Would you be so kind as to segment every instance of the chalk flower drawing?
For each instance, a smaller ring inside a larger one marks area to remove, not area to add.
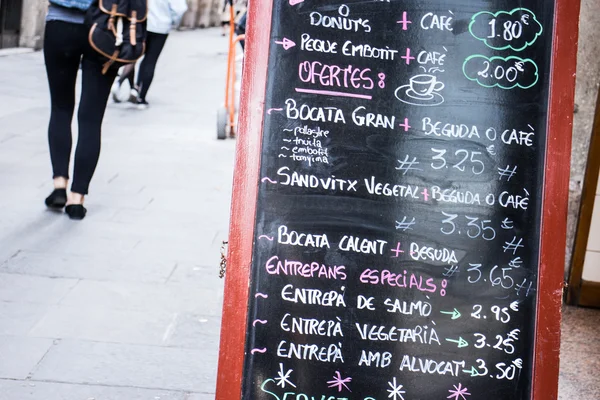
[[[334,376],[332,380],[326,382],[329,384],[328,388],[332,388],[337,386],[339,392],[343,391],[342,390],[342,387],[345,387],[348,391],[352,392],[346,384],[347,383],[348,383],[353,379],[350,377],[342,379],[340,371],[336,371]]]
[[[286,383],[287,384],[295,388],[296,388],[296,385],[289,380],[290,376],[293,371],[292,369],[291,369],[286,372],[284,372],[284,367],[283,363],[279,363],[280,370],[279,368],[278,377],[274,379],[277,383],[277,387],[278,386],[285,388]]]
[[[446,398],[450,399],[454,398],[454,400],[459,400],[459,395],[463,400],[467,400],[465,396],[470,396],[471,394],[467,392],[468,388],[466,387],[463,388],[461,383],[460,382],[458,386],[454,385],[453,384],[454,390],[450,388],[449,392],[452,393]]]
[[[392,398],[394,400],[404,400],[404,397],[401,395],[407,393],[405,392],[407,391],[403,390],[403,385],[401,384],[397,384],[396,377],[394,377],[392,381],[393,382],[388,382],[388,386],[389,385],[391,389],[388,389],[387,392],[389,392],[388,398]]]

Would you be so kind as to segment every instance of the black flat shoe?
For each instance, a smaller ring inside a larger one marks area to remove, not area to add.
[[[46,207],[59,209],[65,206],[67,200],[67,196],[66,189],[55,189],[45,200]]]
[[[68,205],[65,207],[65,211],[68,215],[70,219],[77,220],[82,220],[85,216],[87,211],[85,207],[83,205],[75,204],[71,204],[73,205]]]

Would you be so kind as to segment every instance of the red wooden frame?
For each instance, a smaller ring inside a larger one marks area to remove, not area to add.
[[[254,0],[249,3],[246,37],[246,46],[242,84],[242,92],[239,117],[229,235],[229,240],[222,319],[216,399],[241,399],[241,391],[245,344],[250,272],[253,244],[261,149],[262,141],[262,131],[271,21],[272,1]]]
[[[569,173],[571,141],[580,0],[556,0],[549,110],[541,241],[532,396],[533,400],[553,400],[558,398],[558,385],[561,305],[564,280],[564,264]],[[252,256],[262,137],[261,132],[263,123],[272,5],[271,0],[253,0],[249,5],[247,41],[235,165],[227,263],[216,396],[217,400],[241,400],[251,260]]]
[[[573,117],[580,0],[556,0],[550,92],[547,132],[547,142],[542,221],[536,326],[532,397],[536,400],[554,400],[558,398],[558,389],[561,309],[563,296],[567,214]]]

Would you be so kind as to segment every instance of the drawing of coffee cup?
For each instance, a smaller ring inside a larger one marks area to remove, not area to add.
[[[437,80],[437,78],[433,75],[424,74],[420,74],[410,78],[409,82],[410,90],[416,95],[422,97],[430,97],[433,92],[442,90],[445,86],[443,82]]]

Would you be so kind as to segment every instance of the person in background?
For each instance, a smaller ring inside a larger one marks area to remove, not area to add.
[[[236,23],[235,30],[236,35],[245,35],[246,31],[246,29],[247,11],[243,11],[243,13],[239,19]],[[239,42],[243,51],[245,48],[245,39]]]
[[[88,30],[84,24],[85,13],[93,0],[50,0],[46,23],[43,49],[50,94],[51,110],[48,132],[49,149],[53,172],[54,191],[45,199],[46,207],[57,209],[63,208],[71,219],[80,220],[85,217],[84,199],[99,159],[101,142],[101,127],[112,84],[117,74],[117,68],[111,68],[102,75],[102,61],[88,43]],[[72,137],[71,126],[75,105],[75,90],[78,71],[81,65],[82,74],[81,94],[78,112],[78,139],[75,154],[71,191],[67,197],[67,189],[69,178],[69,166],[72,147]]]
[[[113,101],[116,103],[120,103],[122,101],[121,96],[121,90],[123,82],[126,80],[128,81],[130,90],[129,95],[128,101],[132,103],[137,104],[138,92],[134,82],[135,76],[135,63],[131,63],[124,66],[121,70],[120,75],[116,81],[113,87],[112,92]]]
[[[229,32],[228,25],[229,27],[230,21],[230,8],[232,4],[232,0],[224,0],[223,11],[222,9],[221,16],[222,36],[226,36]]]
[[[247,0],[224,0],[223,10],[221,16],[222,36],[226,36],[229,32],[229,28],[231,16],[231,7],[233,7],[234,13],[234,28],[237,24],[237,22],[246,11],[247,5]]]
[[[144,57],[140,63],[136,85],[132,85],[135,74],[135,66],[128,66],[124,67],[121,76],[118,81],[114,86],[112,91],[115,102],[120,102],[119,95],[122,83],[127,79],[130,83],[131,87],[129,101],[137,105],[138,109],[146,109],[149,105],[146,99],[147,94],[153,79],[158,59],[164,47],[169,33],[173,26],[177,26],[187,9],[187,4],[186,0],[148,0],[148,11],[147,30],[146,49]]]

